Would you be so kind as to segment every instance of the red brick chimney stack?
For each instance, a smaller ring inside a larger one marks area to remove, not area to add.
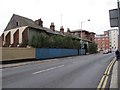
[[[61,31],[64,35],[64,29],[62,25],[60,28],[60,33]]]
[[[53,22],[52,22],[50,26],[50,29],[54,31],[55,31],[55,26]]]
[[[67,27],[67,32],[70,33],[70,29],[68,28]]]
[[[42,27],[43,27],[43,20],[42,22],[41,18],[37,20],[35,20],[35,22],[36,24]]]

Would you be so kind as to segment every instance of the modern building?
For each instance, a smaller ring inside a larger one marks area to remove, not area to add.
[[[109,44],[109,38],[108,33],[107,35],[105,31],[104,34],[98,35],[96,35],[95,39],[96,45],[97,43],[98,51],[110,50],[108,49],[110,49]]]
[[[108,29],[109,38],[110,48],[113,50],[111,51],[116,51],[114,50],[118,49],[118,33],[119,35],[118,29],[110,29],[109,31]]]

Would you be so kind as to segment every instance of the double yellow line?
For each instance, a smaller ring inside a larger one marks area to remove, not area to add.
[[[114,58],[107,67],[102,78],[101,79],[99,84],[98,85],[97,90],[104,90],[106,86],[108,79],[110,75],[111,70],[113,66],[116,61],[115,58]]]

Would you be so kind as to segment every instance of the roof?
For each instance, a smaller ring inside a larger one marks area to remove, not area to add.
[[[48,28],[44,27],[42,27],[38,25],[31,19],[21,16],[14,14],[13,15],[10,20],[5,30],[4,31],[10,30],[16,28],[26,26],[37,29],[43,30],[48,33],[55,34],[64,35],[60,32],[55,30],[55,31],[52,30]],[[20,23],[18,27],[17,27],[14,25],[18,20],[19,22]]]
[[[76,29],[78,30],[73,30],[70,32],[79,32],[83,31],[88,32],[88,31],[80,29]]]
[[[25,17],[14,14],[13,15],[10,20],[8,24],[5,29],[5,31],[11,29],[16,28],[16,21],[17,22],[19,22],[19,25],[17,27],[26,26],[28,26],[37,27],[37,26],[33,20]]]
[[[100,34],[98,35],[96,35],[95,38],[98,38],[109,37],[108,35]]]
[[[4,31],[11,30],[17,28],[19,28],[25,26],[32,28],[33,28],[45,31],[45,32],[58,35],[66,36],[66,34],[64,34],[61,32],[56,30],[54,31],[48,28],[44,27],[42,27],[38,25],[31,19],[21,16],[14,14],[13,15],[10,20],[7,26]],[[80,38],[75,35],[70,35],[72,38],[80,39],[82,38]],[[82,30],[80,29],[76,30],[70,32],[79,32]],[[13,24],[16,24],[16,22],[20,22],[19,23],[18,27],[17,27]],[[81,31],[84,32],[90,33],[88,31],[84,30]],[[86,40],[84,41],[88,41],[90,40]]]
[[[118,29],[109,29],[111,30],[107,30],[110,31],[118,31]]]
[[[85,30],[78,29],[76,30],[72,30],[71,33],[79,32],[83,32],[95,34],[94,32],[90,32]]]
[[[91,32],[89,33],[95,34],[97,33]]]

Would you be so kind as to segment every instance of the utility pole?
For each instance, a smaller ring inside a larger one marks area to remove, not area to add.
[[[62,27],[62,22],[63,14],[61,14],[61,25]]]
[[[81,23],[81,50],[82,48],[82,41],[83,43],[82,38],[83,40],[82,35],[82,27],[83,23],[88,22],[86,21],[90,21],[90,19],[87,20],[82,22]]]

